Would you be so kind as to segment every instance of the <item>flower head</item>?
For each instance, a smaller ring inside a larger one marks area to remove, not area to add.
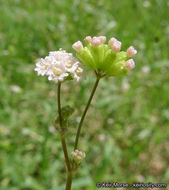
[[[86,42],[86,46],[84,46],[84,47],[81,45],[84,48],[78,49],[73,47],[76,51],[77,58],[81,61],[80,62],[94,70],[104,75],[100,75],[102,76],[106,75],[108,76],[118,76],[127,74],[129,71],[133,69],[135,65],[133,60],[130,59],[130,57],[134,57],[136,55],[137,51],[131,46],[128,48],[126,52],[121,50],[122,43],[115,38],[113,36],[108,42],[108,44],[105,44],[106,40],[106,36],[102,36],[94,37],[88,36],[83,40]]]
[[[78,150],[76,150],[72,152],[71,155],[74,161],[78,164],[80,164],[82,161],[86,156],[87,155],[83,152]]]
[[[48,80],[51,80],[55,82],[67,80],[65,79],[73,79],[75,78],[78,82],[80,78],[80,74],[82,71],[82,70],[79,66],[79,62],[73,57],[71,53],[67,53],[67,52],[61,49],[58,51],[53,51],[49,53],[49,56],[47,56],[43,59],[42,57],[36,64],[35,72],[36,70],[39,76],[40,75],[44,76],[44,75],[48,76]],[[79,72],[80,70],[81,72]]]

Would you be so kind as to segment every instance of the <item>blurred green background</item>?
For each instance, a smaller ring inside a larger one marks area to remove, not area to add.
[[[64,159],[58,133],[53,126],[53,122],[57,114],[57,107],[56,96],[57,86],[43,77],[38,77],[34,71],[36,59],[46,56],[48,52],[62,47],[68,51],[73,52],[71,45],[78,40],[82,40],[87,35],[105,35],[109,38],[113,36],[122,41],[123,45],[122,49],[126,49],[130,45],[134,45],[138,51],[136,59],[136,68],[127,76],[106,79],[102,80],[93,101],[84,124],[80,141],[80,149],[86,152],[87,156],[76,176],[73,185],[73,190],[96,190],[96,181],[123,182],[159,182],[167,183],[169,179],[169,128],[169,6],[169,0],[163,0],[76,0],[72,1],[64,0],[0,0],[0,190],[63,190],[65,182],[65,172]],[[78,122],[95,80],[94,75],[85,67],[85,73],[80,83],[68,82],[63,85],[62,105],[70,105],[77,108],[72,117],[72,122],[67,135],[68,149],[71,153]]]

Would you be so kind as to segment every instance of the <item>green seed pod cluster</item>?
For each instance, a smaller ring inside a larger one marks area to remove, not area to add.
[[[120,51],[121,47],[121,42],[114,38],[111,38],[108,43],[109,44],[105,44],[106,38],[105,36],[93,37],[87,36],[85,39],[86,45],[87,46],[83,47],[83,44],[79,41],[73,44],[73,49],[75,49],[77,58],[79,59],[81,63],[87,66],[96,71],[98,71],[108,76],[118,76],[127,74],[127,73],[135,67],[135,64],[132,58],[131,60],[130,58],[135,56],[137,52],[132,45],[126,50],[128,51]]]

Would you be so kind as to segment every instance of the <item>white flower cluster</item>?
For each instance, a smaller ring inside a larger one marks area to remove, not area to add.
[[[86,156],[86,154],[84,152],[77,150],[73,151],[71,154],[72,156],[74,161],[78,164],[80,164],[82,161]]]
[[[38,74],[38,75],[45,76],[45,75],[48,76],[48,80],[51,80],[57,83],[59,81],[64,81],[69,75],[72,79],[76,79],[78,82],[80,79],[80,75],[83,71],[83,70],[79,65],[80,63],[75,59],[71,53],[68,53],[64,50],[60,49],[59,51],[53,51],[49,53],[49,56],[47,56],[43,59],[42,57],[36,64],[35,72],[36,70]]]

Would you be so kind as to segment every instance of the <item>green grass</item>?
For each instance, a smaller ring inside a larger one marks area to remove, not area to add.
[[[167,0],[149,0],[150,6],[146,7],[143,0],[123,0],[119,1],[111,0],[60,1],[56,0],[51,1],[41,0],[1,0],[0,5],[0,133],[0,190],[63,190],[65,182],[65,171],[62,151],[58,133],[51,134],[48,129],[53,123],[57,113],[56,92],[57,88],[56,84],[49,82],[45,78],[37,77],[33,70],[37,58],[46,56],[48,52],[62,47],[68,51],[73,52],[71,46],[74,41],[81,40],[87,35],[105,35],[109,38],[114,36],[123,42],[124,49],[133,44],[139,52],[136,58],[136,69],[127,76],[102,80],[96,94],[85,121],[80,144],[81,150],[85,151],[87,156],[74,181],[73,190],[95,190],[96,181],[122,182],[131,183],[136,181],[141,182],[159,182],[167,183],[169,176],[168,162],[169,110],[169,55],[168,51],[169,39],[169,4]],[[85,68],[85,73],[81,83],[72,82],[64,84],[62,100],[64,105],[68,104],[77,108],[72,118],[72,124],[67,135],[69,154],[72,149],[78,120],[84,108],[83,104],[87,101],[90,92],[95,79],[93,74]],[[19,86],[19,91],[15,92],[14,85]]]

